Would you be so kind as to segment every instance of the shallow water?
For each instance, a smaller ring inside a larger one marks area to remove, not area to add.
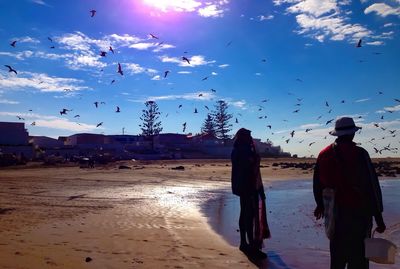
[[[262,268],[329,268],[329,242],[325,235],[322,221],[316,221],[313,215],[315,204],[312,192],[312,180],[297,180],[277,183],[266,187],[268,220],[272,235],[272,238],[265,241],[264,251],[268,253],[269,261],[258,266]],[[239,242],[238,224],[239,212],[239,199],[230,193],[230,189],[219,190],[217,198],[209,200],[202,208],[214,230],[233,246],[238,246]],[[384,217],[388,230],[382,235],[376,236],[388,239],[400,247],[400,179],[381,181],[384,204]],[[370,268],[400,268],[400,255],[398,251],[395,265],[381,265],[370,263]]]

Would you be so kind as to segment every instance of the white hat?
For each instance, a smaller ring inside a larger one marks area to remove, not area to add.
[[[329,132],[331,135],[336,136],[350,135],[355,133],[356,132],[361,129],[361,127],[355,126],[354,120],[352,118],[348,117],[342,117],[338,119],[337,119],[335,123],[335,128],[334,130]]]

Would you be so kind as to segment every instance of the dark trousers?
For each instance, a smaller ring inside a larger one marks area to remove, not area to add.
[[[245,244],[247,242],[246,237],[247,234],[248,244],[253,244],[254,239],[253,230],[254,224],[255,208],[257,196],[255,195],[253,196],[241,196],[240,199],[240,208],[239,227],[241,240],[241,244]]]
[[[352,210],[344,210],[338,209],[335,221],[335,233],[330,242],[331,269],[345,269],[347,264],[347,269],[369,269],[369,261],[365,257],[365,249],[364,238],[370,237],[372,225],[372,217]]]

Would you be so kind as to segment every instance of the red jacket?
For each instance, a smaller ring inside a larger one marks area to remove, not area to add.
[[[382,211],[382,200],[380,186],[368,154],[363,148],[357,146],[352,142],[343,142],[337,143],[335,142],[324,149],[320,152],[314,174],[314,193],[318,206],[323,206],[322,199],[322,190],[325,188],[332,188],[336,191],[335,195],[336,205],[340,208],[352,209],[374,215]]]

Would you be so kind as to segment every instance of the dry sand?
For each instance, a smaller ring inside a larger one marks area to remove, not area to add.
[[[83,169],[76,167],[42,167],[38,165],[0,170],[0,268],[252,268],[256,267],[236,248],[226,242],[210,228],[205,217],[200,212],[200,205],[217,194],[212,191],[230,186],[230,163],[222,160],[180,160],[175,161],[137,162],[132,161],[116,163],[92,169]],[[283,169],[274,163],[293,163],[293,159],[283,160],[263,160],[262,174],[266,185],[276,181],[290,179],[311,179],[312,173],[311,165],[315,160],[306,158],[300,162],[311,164],[305,168],[291,168]],[[126,165],[133,169],[117,169],[121,165]],[[182,170],[171,169],[182,165],[186,169]]]

